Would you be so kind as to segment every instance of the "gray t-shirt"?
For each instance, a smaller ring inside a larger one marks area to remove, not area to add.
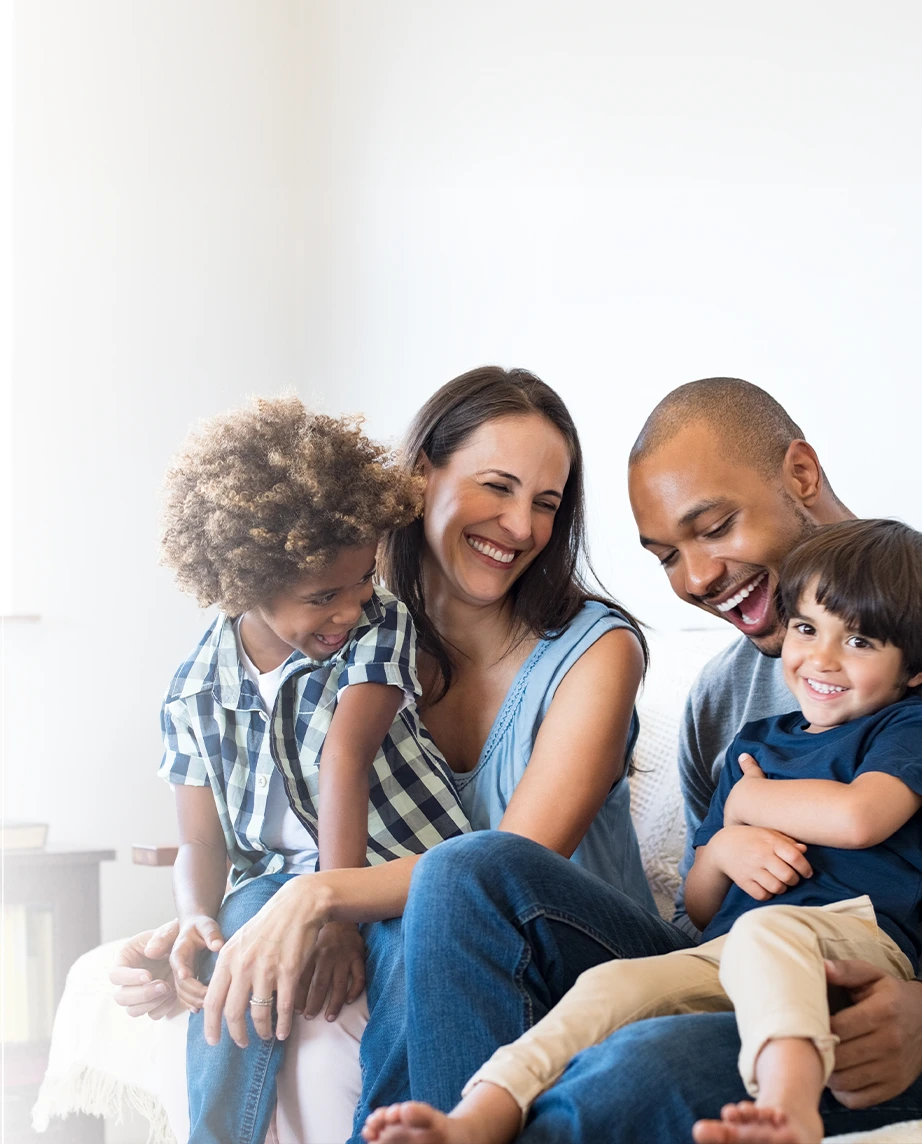
[[[797,710],[798,704],[784,683],[781,660],[762,655],[746,637],[740,637],[708,662],[693,685],[686,702],[680,734],[678,761],[687,827],[686,848],[680,867],[681,882],[676,901],[675,923],[691,936],[698,937],[698,932],[686,915],[684,903],[684,880],[694,861],[694,837],[707,812],[725,761],[726,750],[741,727],[748,722]]]

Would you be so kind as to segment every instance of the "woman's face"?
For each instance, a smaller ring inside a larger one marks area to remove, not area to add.
[[[442,588],[464,601],[483,604],[499,601],[547,545],[569,473],[570,459],[565,438],[550,422],[538,414],[500,417],[481,426],[442,468],[425,465],[427,481],[424,503],[425,566],[427,578],[438,577],[439,582],[427,584],[427,590]]]

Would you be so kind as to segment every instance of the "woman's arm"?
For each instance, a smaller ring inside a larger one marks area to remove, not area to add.
[[[329,922],[368,922],[401,916],[405,907],[413,869],[420,856],[416,855],[365,868],[327,871],[290,879],[255,916],[237,931],[222,947],[204,1005],[206,1040],[215,1045],[220,1037],[222,1011],[234,1042],[243,1045],[247,1044],[246,1017],[251,993],[264,998],[277,991],[276,1006],[278,1017],[274,1035],[283,1040],[290,1031],[297,986],[313,954],[318,933]],[[258,1035],[267,1040],[273,1036],[271,1012],[265,1007],[253,1007],[252,1016]]]
[[[567,857],[576,849],[615,782],[621,777],[633,708],[643,672],[643,655],[637,639],[628,629],[616,629],[599,638],[570,669],[558,687],[540,729],[529,762],[500,823],[498,829],[523,835]]]
[[[733,788],[725,806],[725,824],[742,823],[781,830],[807,843],[847,849],[865,849],[886,840],[922,807],[922,798],[894,775],[882,772],[865,772],[849,783],[815,779],[767,779],[751,755],[743,754],[739,761],[745,775]]]
[[[319,835],[320,870],[365,866],[368,832],[369,771],[403,701],[404,693],[399,687],[378,683],[361,683],[347,687],[341,694],[322,749],[320,764]]]

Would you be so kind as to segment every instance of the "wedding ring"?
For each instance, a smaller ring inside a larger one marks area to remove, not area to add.
[[[263,1006],[271,1006],[273,1003],[273,997],[263,998],[252,995],[249,1002],[250,1005]]]

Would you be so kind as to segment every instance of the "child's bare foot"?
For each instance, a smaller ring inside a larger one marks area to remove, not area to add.
[[[451,1118],[427,1104],[418,1102],[406,1102],[378,1109],[369,1116],[362,1131],[363,1139],[374,1144],[479,1144],[470,1133],[470,1127],[463,1119]]]
[[[824,1132],[821,1118],[817,1110],[798,1111],[797,1115],[747,1102],[723,1106],[720,1120],[700,1120],[693,1127],[694,1144],[821,1144]]]

